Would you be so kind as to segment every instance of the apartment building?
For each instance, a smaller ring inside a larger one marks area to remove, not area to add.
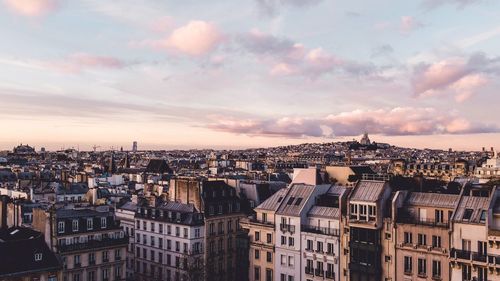
[[[237,195],[235,189],[222,180],[210,180],[200,177],[195,178],[191,177],[181,177],[170,180],[169,199],[186,204],[193,204],[195,208],[203,213],[205,225],[204,242],[206,249],[204,255],[206,280],[231,281],[235,279],[247,278],[248,274],[248,239],[247,235],[240,225],[240,219],[245,218],[248,211],[248,207],[241,203],[243,202]]]
[[[175,202],[166,202],[153,206],[139,206],[135,215],[135,279],[140,280],[173,280],[177,281],[202,280],[203,275],[204,225],[203,214],[196,210],[192,204],[186,204]]]
[[[489,214],[491,210],[490,206],[494,205],[493,201],[497,198],[496,188],[492,189],[484,186],[465,186],[462,191],[462,195],[455,212],[452,217],[453,222],[452,227],[451,250],[450,254],[451,276],[451,281],[466,280],[475,280],[479,281],[496,280],[500,279],[497,274],[491,274],[489,263],[490,262],[488,224],[488,219],[492,218]]]
[[[254,209],[256,214],[253,217],[242,219],[239,224],[248,232],[249,240],[249,281],[273,281],[275,274],[275,250],[276,222],[275,215],[280,205],[279,198],[283,198],[289,190],[285,188],[278,191]]]
[[[126,203],[117,208],[115,213],[116,217],[120,222],[122,229],[129,238],[127,249],[126,258],[126,278],[133,278],[135,269],[135,215],[137,207],[137,204],[133,202],[126,202]]]
[[[319,196],[315,202],[314,206],[308,211],[306,220],[301,224],[301,242],[302,262],[304,266],[301,269],[301,280],[313,281],[314,280],[340,280],[341,238],[341,214],[346,208],[348,189],[340,186],[331,186],[328,192]]]
[[[451,180],[456,177],[461,177],[469,175],[470,171],[469,167],[469,163],[465,160],[460,159],[456,161],[452,162],[420,162],[416,161],[408,162],[403,159],[392,160],[389,168],[389,172],[396,175],[413,176],[421,175],[425,177],[434,178],[445,180]]]
[[[61,207],[52,206],[48,209],[37,208],[33,210],[33,228],[43,233],[46,241],[52,251],[60,256],[62,263],[62,281],[112,281],[125,279],[125,261],[128,238],[124,233],[114,215],[114,211],[107,206],[91,207],[93,206],[85,206],[66,205]]]
[[[348,202],[348,211],[345,229],[346,234],[343,240],[344,253],[347,257],[346,262],[342,263],[342,272],[346,275],[345,279],[355,281],[360,280],[375,281],[382,280],[383,273],[382,262],[385,258],[384,250],[387,245],[382,239],[384,234],[384,217],[390,217],[388,203],[391,196],[391,188],[385,181],[376,181],[360,180],[356,185],[350,194]]]
[[[392,263],[397,270],[394,271],[395,280],[450,280],[450,273],[448,263],[449,251],[451,243],[450,226],[451,218],[460,198],[460,195],[427,193],[417,192],[398,191],[394,197],[393,204],[393,218],[395,218],[394,230],[395,252]]]
[[[301,225],[307,221],[307,214],[315,202],[316,197],[327,192],[331,185],[320,185],[292,184],[288,189],[287,195],[279,197],[277,201],[280,205],[276,212],[276,247],[275,280],[286,281],[294,281],[300,279],[304,267],[302,258],[301,247]]]

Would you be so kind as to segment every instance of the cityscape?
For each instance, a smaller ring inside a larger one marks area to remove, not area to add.
[[[182,0],[0,0],[0,281],[500,281],[500,119],[498,114],[500,79],[500,1],[490,0],[350,0]]]

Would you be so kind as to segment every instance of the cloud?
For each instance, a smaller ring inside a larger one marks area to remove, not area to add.
[[[256,0],[259,10],[263,15],[269,16],[273,16],[279,13],[280,9],[287,7],[304,7],[313,6],[321,2],[323,0]]]
[[[499,132],[500,128],[493,125],[482,125],[476,124],[464,118],[451,113],[437,110],[433,108],[421,108],[397,107],[390,109],[366,110],[357,110],[329,115],[319,118],[286,117],[266,119],[256,119],[249,118],[243,119],[221,116],[211,116],[212,122],[206,125],[213,130],[255,136],[263,136],[297,138],[308,137],[327,137],[354,136],[366,132],[390,136],[413,135],[454,134],[471,134],[476,133]]]
[[[58,0],[3,0],[4,4],[12,11],[23,16],[34,17],[42,16],[46,14],[55,10],[58,6]]]
[[[488,76],[494,76],[500,74],[500,58],[488,58],[483,54],[479,53],[473,55],[468,58],[458,57],[446,59],[432,64],[421,63],[414,68],[412,80],[413,91],[416,96],[421,97],[437,95],[451,91],[455,94],[455,98],[458,102],[462,102],[469,98],[476,90],[488,83]]]
[[[137,42],[132,42],[128,45],[132,47],[151,47],[157,49],[164,49],[176,53],[196,57],[204,56],[214,51],[223,41],[223,35],[216,25],[212,23],[198,20],[191,21],[185,25],[177,28],[165,39],[159,40],[145,40]]]
[[[68,56],[63,60],[60,60],[48,62],[42,62],[42,64],[47,66],[47,67],[56,69],[56,70],[68,73],[78,73],[84,70],[89,69],[119,69],[124,67],[128,64],[117,58],[109,56],[103,56],[95,55],[84,53],[75,53]]]
[[[422,27],[423,27],[423,24],[421,23],[413,17],[411,16],[402,16],[400,22],[400,30],[403,34],[407,34],[413,31]]]
[[[384,44],[377,47],[373,48],[371,54],[371,58],[386,56],[387,56],[393,53],[394,51],[393,47],[392,46],[388,44]]]
[[[281,76],[298,75],[310,78],[317,78],[323,75],[334,72],[357,76],[376,76],[378,71],[376,67],[370,63],[362,63],[340,58],[320,47],[311,49],[307,48],[303,45],[286,38],[281,38],[255,30],[238,36],[236,40],[243,50],[262,58],[266,62],[271,63],[271,67],[269,73],[274,76]]]
[[[483,2],[483,0],[423,0],[421,4],[424,8],[428,10],[433,9],[446,4],[453,5],[461,9],[473,4],[477,4],[478,3]]]

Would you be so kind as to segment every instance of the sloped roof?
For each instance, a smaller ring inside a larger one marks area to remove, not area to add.
[[[259,209],[262,210],[277,211],[281,203],[288,192],[289,190],[288,188],[284,188],[279,190],[259,205],[254,209],[257,210]]]
[[[378,181],[360,180],[354,189],[350,199],[352,201],[353,201],[376,202],[381,196],[383,194],[385,183],[384,181]]]
[[[300,215],[300,212],[306,203],[311,194],[313,193],[316,186],[314,185],[298,184],[294,184],[288,188],[290,189],[287,195],[283,198],[282,203],[278,209],[277,214],[293,216],[297,216]]]
[[[489,207],[490,199],[489,197],[467,196],[463,196],[457,209],[454,217],[454,221],[457,222],[473,223],[480,224],[484,224],[486,221],[480,222],[480,218],[482,211],[487,211]],[[472,210],[472,215],[471,213],[470,219],[464,219],[464,216],[466,209]]]
[[[443,208],[454,209],[460,198],[460,195],[450,194],[440,194],[432,193],[416,192],[412,192],[408,197],[407,201],[407,205],[412,206],[438,207]]]
[[[167,173],[171,173],[172,171],[169,166],[166,160],[160,159],[150,159],[145,171],[148,173],[155,173],[160,174]]]
[[[26,275],[28,273],[43,272],[59,270],[61,266],[56,256],[48,247],[45,242],[41,233],[25,228],[16,227],[5,230],[0,230],[0,237],[2,237],[0,241],[0,262],[0,277],[8,277],[12,278],[16,276]],[[41,261],[35,261],[35,254],[41,254]]]
[[[332,218],[340,218],[340,209],[338,208],[331,207],[317,206],[313,206],[310,211],[309,210],[308,216],[313,217]]]

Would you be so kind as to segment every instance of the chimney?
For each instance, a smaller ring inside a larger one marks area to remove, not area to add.
[[[6,229],[8,228],[7,223],[7,204],[9,200],[9,197],[7,196],[0,196],[0,229]]]

